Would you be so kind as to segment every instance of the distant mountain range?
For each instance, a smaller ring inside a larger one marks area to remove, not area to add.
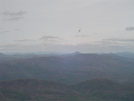
[[[134,53],[132,52],[122,52],[118,53],[114,53],[117,55],[124,57],[130,58],[134,59]]]
[[[80,53],[76,52],[78,53],[59,55],[42,55],[38,56],[34,55],[25,55],[15,58],[10,57],[10,59],[7,57],[5,58],[9,59],[8,62],[6,61],[0,63],[0,81],[13,79],[30,78],[42,79],[56,81],[63,83],[72,84],[96,78],[105,78],[119,82],[126,83],[134,83],[134,60],[129,58],[122,57],[112,54],[103,54],[99,55],[95,54],[84,54]]]
[[[4,54],[2,53],[0,53],[0,56],[4,56]]]

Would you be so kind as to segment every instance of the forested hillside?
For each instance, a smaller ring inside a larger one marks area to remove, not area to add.
[[[20,79],[16,80],[2,81],[0,83],[0,101],[133,101],[134,99],[134,85],[129,85],[119,84],[109,80],[105,79],[94,79],[83,82],[73,85],[67,85],[56,82],[44,80],[30,79]]]

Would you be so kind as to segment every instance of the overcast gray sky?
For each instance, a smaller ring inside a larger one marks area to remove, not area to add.
[[[56,52],[73,52],[77,51],[84,52],[114,52],[129,51],[134,52],[134,0],[0,0],[0,52],[34,52],[38,51],[49,52],[47,51]]]

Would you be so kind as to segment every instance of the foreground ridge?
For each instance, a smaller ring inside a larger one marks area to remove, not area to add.
[[[34,100],[41,101],[99,101],[97,100],[106,101],[133,101],[134,99],[134,95],[133,97],[134,91],[134,85],[127,85],[121,84],[111,81],[107,79],[94,79],[82,82],[77,84],[71,85],[67,85],[52,81],[45,80],[29,79],[16,79],[18,80],[14,80],[2,81],[0,83],[0,101],[36,101]]]

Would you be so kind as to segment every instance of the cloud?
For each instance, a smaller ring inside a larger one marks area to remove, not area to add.
[[[126,31],[134,31],[134,27],[126,27]]]
[[[35,40],[29,39],[23,39],[19,40],[15,40],[15,41],[22,42],[32,41],[36,41]]]
[[[2,14],[5,16],[21,16],[27,13],[24,11],[20,11],[18,12],[3,12]]]
[[[65,40],[59,37],[46,35],[42,37],[38,40],[41,40],[49,42],[56,42],[65,41]]]
[[[22,29],[17,28],[13,30],[18,31]]]
[[[103,41],[109,42],[107,41],[112,42],[134,42],[134,39],[126,38],[127,39],[119,38],[112,38],[108,39],[103,39]]]
[[[13,21],[17,20],[24,19],[24,15],[27,13],[25,11],[13,12],[6,12],[8,11],[2,13],[2,14],[4,17],[3,21]]]
[[[0,28],[0,34],[4,34],[10,32],[9,30],[2,28]]]
[[[44,36],[39,39],[41,40],[48,40],[55,39],[59,39],[59,37],[51,36]]]
[[[24,17],[10,17],[12,18],[4,19],[2,20],[4,21],[13,21],[17,20],[24,19]]]
[[[90,37],[87,35],[77,35],[74,37]]]
[[[116,48],[120,50],[121,51],[126,51],[128,49],[125,47],[129,47],[130,50],[130,47],[132,52],[134,48],[133,49],[134,45],[134,39],[125,38],[127,39],[119,38],[111,38],[107,39],[104,39],[100,41],[98,41],[91,43],[93,46],[97,46],[95,47],[99,49],[100,48],[101,49],[102,47],[105,52],[105,49],[108,50],[111,48],[112,49],[111,52],[114,51],[116,51]],[[110,47],[109,48],[109,49],[106,48]],[[126,50],[124,50],[125,48]],[[128,51],[130,51],[129,49]]]
[[[4,34],[14,31],[18,31],[22,29],[16,29],[18,28],[10,30],[6,29],[4,29],[0,28],[0,34]]]
[[[8,33],[10,31],[0,31],[0,34]]]
[[[0,45],[1,48],[2,46],[3,50],[5,48],[9,48],[7,49],[12,48],[19,46],[18,44],[6,44],[4,45]]]
[[[66,52],[68,53],[77,51],[89,53],[104,52],[113,52],[128,51],[133,51],[134,49],[134,44],[116,43],[118,44],[114,43],[116,44],[111,43],[103,42],[105,40],[101,40],[103,41],[96,43],[98,42],[94,43],[86,43],[74,45],[70,44],[57,44],[49,43],[45,43],[34,45],[29,45],[25,44],[27,45],[17,44],[12,44],[0,45],[1,51],[2,52],[18,52],[16,51],[21,52],[33,52],[42,51],[46,52],[49,51],[62,52]]]

